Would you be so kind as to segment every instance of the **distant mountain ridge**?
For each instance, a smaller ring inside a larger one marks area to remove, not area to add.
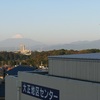
[[[20,44],[24,44],[32,46],[33,45],[39,44],[40,43],[33,40],[25,38],[10,38],[8,39],[7,39],[3,41],[0,42],[0,48],[1,46],[8,47],[19,46]],[[9,42],[9,46],[8,44]]]
[[[98,49],[100,49],[100,40],[96,40],[92,41],[78,41],[67,44],[58,45],[54,45],[50,47],[47,48],[49,49],[72,49],[76,50],[89,49],[95,49],[93,48]]]
[[[51,45],[47,45],[37,41],[31,40],[33,39],[21,38],[8,38],[10,39],[5,39],[7,40],[0,41],[0,51],[15,51],[19,49],[21,44],[25,45],[26,48],[33,51],[36,50],[45,51],[49,50],[53,50],[56,49],[54,50],[63,49],[69,49],[78,50],[87,49],[91,49],[95,48],[96,49],[100,49],[100,40],[90,41],[78,41],[67,44],[63,44],[53,45],[49,46]]]
[[[33,49],[33,47],[35,51],[35,48],[39,48],[39,47],[44,45],[44,44],[37,41],[31,40],[33,39],[23,38],[10,38],[2,41],[0,41],[0,52],[1,50],[8,51],[15,51],[19,49],[20,48],[20,44],[21,46],[22,44],[26,46],[25,47],[29,49]]]

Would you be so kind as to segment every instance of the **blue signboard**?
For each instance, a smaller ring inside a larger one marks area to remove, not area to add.
[[[59,90],[54,89],[50,88],[37,85],[24,82],[22,82],[22,93],[28,95],[38,98],[44,100],[59,100]]]

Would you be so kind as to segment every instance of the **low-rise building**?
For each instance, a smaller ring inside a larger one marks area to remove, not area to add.
[[[18,53],[18,52],[24,55],[31,55],[31,50],[26,49],[25,46],[26,45],[20,45],[20,49],[14,53]]]
[[[52,56],[48,57],[49,61],[49,67],[48,72],[44,71],[24,72],[20,72],[18,73],[18,77],[10,76],[6,76],[6,87],[5,92],[6,90],[5,99],[6,100],[100,100],[100,72],[100,53],[93,53],[91,54],[84,54],[66,55]],[[9,91],[10,89],[10,93]]]
[[[15,67],[10,70],[6,71],[6,75],[8,75],[17,76],[19,71],[23,72],[24,71],[32,71],[36,70],[36,67],[32,66],[20,65],[19,65]]]

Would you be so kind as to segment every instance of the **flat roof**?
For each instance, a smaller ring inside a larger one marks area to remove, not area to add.
[[[100,53],[88,53],[86,54],[76,54],[64,55],[52,56],[47,57],[49,58],[56,58],[69,59],[95,59],[100,60]]]

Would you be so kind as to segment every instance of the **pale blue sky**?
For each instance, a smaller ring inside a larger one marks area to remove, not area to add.
[[[39,41],[46,44],[55,44],[64,43],[64,44],[76,41],[90,40],[89,41],[93,40],[100,39],[100,0],[0,0],[0,40],[2,40],[13,37],[17,34],[19,34],[26,38],[30,38],[34,40]]]

